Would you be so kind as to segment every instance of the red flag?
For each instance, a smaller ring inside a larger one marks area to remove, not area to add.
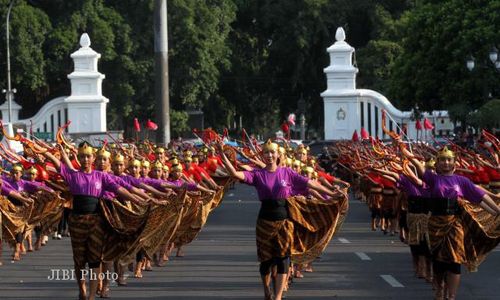
[[[417,119],[415,126],[416,130],[422,130],[422,125],[420,121],[420,120]]]
[[[287,135],[289,131],[289,127],[287,123],[287,121],[284,121],[281,126],[281,128],[284,134],[285,133]]]
[[[140,124],[137,118],[134,118],[134,129],[136,132],[140,132],[141,130]]]
[[[358,130],[355,130],[352,136],[352,139],[351,140],[355,142],[359,141],[359,137],[357,131]]]
[[[364,128],[363,126],[361,129],[361,137],[363,140],[368,139],[369,139],[370,135],[368,133]]]
[[[434,129],[434,127],[432,123],[426,118],[424,120],[424,127],[426,130],[430,130]]]
[[[148,119],[146,123],[146,128],[150,130],[154,130],[153,131],[158,129],[158,125],[153,122],[149,119]]]

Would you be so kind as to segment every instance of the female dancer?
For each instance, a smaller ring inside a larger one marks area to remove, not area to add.
[[[264,287],[265,299],[273,299],[270,287],[271,275],[271,268],[274,264],[278,270],[275,285],[275,300],[281,300],[288,272],[291,248],[293,243],[293,223],[288,219],[287,198],[291,196],[292,188],[301,190],[307,187],[331,196],[337,196],[333,192],[298,174],[289,168],[278,167],[278,145],[269,141],[263,146],[263,155],[266,168],[250,171],[236,171],[224,153],[222,143],[217,144],[223,163],[229,174],[247,184],[255,186],[262,205],[259,214],[256,227],[257,250],[260,263],[259,269]],[[273,231],[277,233],[271,240],[267,241],[265,237]]]
[[[436,298],[454,300],[460,283],[461,265],[467,262],[465,243],[465,232],[469,229],[464,226],[461,216],[462,210],[457,198],[463,198],[472,203],[478,204],[486,211],[495,216],[500,214],[500,207],[482,190],[478,188],[467,178],[454,174],[455,168],[455,153],[445,148],[438,152],[436,163],[436,173],[426,169],[406,148],[403,152],[417,168],[418,173],[429,187],[430,199],[429,203],[431,214],[429,221],[429,231],[431,251],[433,256],[434,282],[436,289]],[[448,295],[446,299],[446,287]]]
[[[95,159],[94,151],[91,145],[86,142],[79,144],[78,153],[78,159],[81,166],[81,170],[75,170],[72,165],[64,149],[60,145],[60,152],[63,163],[48,151],[43,154],[54,163],[54,165],[68,185],[73,198],[73,211],[69,218],[69,227],[74,261],[80,300],[86,299],[93,300],[95,299],[98,283],[97,279],[101,277],[99,267],[101,263],[101,258],[104,240],[103,224],[103,220],[99,213],[99,199],[106,190],[114,192],[125,199],[138,203],[142,202],[124,188],[120,186],[107,174],[103,172],[92,170],[92,165]],[[87,294],[85,275],[85,266],[87,262],[90,270],[89,282],[90,280],[90,292]]]

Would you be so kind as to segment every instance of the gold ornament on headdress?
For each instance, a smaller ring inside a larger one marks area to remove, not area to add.
[[[280,146],[279,147],[278,149],[280,154],[285,154],[286,152],[285,148]]]
[[[142,167],[144,167],[149,168],[151,164],[150,163],[149,161],[145,160],[143,161],[142,162]]]
[[[430,159],[429,160],[425,162],[425,167],[428,168],[435,168],[435,160],[432,158]]]
[[[447,148],[447,146],[445,146],[442,150],[438,151],[437,157],[440,158],[455,158],[455,153]]]
[[[141,167],[141,162],[139,160],[135,159],[134,160],[130,162],[130,166]]]
[[[179,164],[179,160],[176,158],[171,158],[170,161],[171,165],[175,165]]]
[[[13,166],[11,171],[14,172],[18,172],[16,171],[21,172],[23,171],[23,167],[21,165],[17,164]]]
[[[269,138],[266,143],[265,142],[262,148],[263,152],[267,152],[274,151],[274,152],[278,151],[279,146],[277,145],[279,144],[273,143]]]
[[[184,157],[184,162],[189,163],[193,162],[192,161],[192,157],[191,156],[188,156]]]
[[[99,157],[109,158],[111,157],[111,153],[104,148],[99,149],[96,153],[96,156]]]
[[[32,174],[36,175],[38,172],[38,170],[33,166],[30,167],[30,168],[26,170],[26,173],[31,174]]]
[[[182,172],[183,168],[182,170],[182,165],[179,164],[175,164],[174,166],[173,164],[171,168],[172,172]]]
[[[310,174],[314,173],[314,169],[312,167],[306,166],[302,168],[302,172],[306,172],[306,173]]]
[[[83,142],[78,149],[78,155],[93,155],[94,153],[94,148],[87,142]]]
[[[113,157],[113,162],[116,163],[124,163],[125,159],[125,158],[122,154],[118,153]]]
[[[165,172],[169,172],[169,167],[166,165],[163,166],[163,171]]]
[[[159,161],[155,161],[153,164],[152,169],[163,169],[163,164]]]
[[[298,160],[293,160],[293,164],[292,162],[293,167],[300,167],[301,166],[301,162]]]
[[[155,149],[155,153],[159,154],[160,153],[164,153],[165,151],[166,150],[162,147],[158,147]]]
[[[192,157],[193,153],[191,152],[193,151],[188,150],[184,151],[184,156],[187,157]]]
[[[193,163],[199,163],[199,157],[197,156],[193,156],[192,159],[193,159]]]

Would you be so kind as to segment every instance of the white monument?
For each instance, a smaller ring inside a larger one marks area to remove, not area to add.
[[[352,57],[355,49],[345,42],[346,37],[343,28],[339,27],[336,32],[336,42],[327,49],[330,57],[330,65],[324,69],[327,79],[327,88],[321,95],[324,101],[324,124],[325,140],[350,139],[355,129],[359,133],[361,128],[365,128],[372,137],[389,138],[382,132],[382,110],[386,110],[386,128],[399,133],[402,128],[406,128],[408,138],[413,139],[417,138],[417,132],[413,118],[413,111],[401,111],[395,108],[385,96],[372,90],[356,88],[356,75],[359,71],[353,64]],[[448,111],[434,111],[430,113],[423,113],[421,117],[429,119],[434,125],[433,134],[442,134],[447,135],[453,132],[453,125],[450,121]],[[421,132],[419,136],[420,140],[425,136],[430,138],[430,132]]]
[[[12,106],[12,125],[25,127],[27,133],[33,132],[40,135],[45,134],[53,139],[59,127],[71,120],[71,124],[67,130],[70,133],[104,133],[107,131],[106,120],[106,107],[109,100],[102,95],[102,81],[106,76],[98,72],[98,59],[102,56],[89,47],[91,43],[88,34],[84,33],[80,39],[80,48],[70,56],[74,61],[74,71],[68,77],[71,83],[71,96],[66,96],[58,97],[49,101],[32,117],[27,119],[19,120],[17,116],[22,107],[13,101]],[[0,107],[4,124],[13,127],[5,122],[8,115],[7,103],[3,103]]]

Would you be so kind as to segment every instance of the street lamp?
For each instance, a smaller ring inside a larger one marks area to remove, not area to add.
[[[12,102],[14,97],[14,93],[16,93],[16,90],[11,87],[10,61],[10,36],[9,32],[10,14],[15,0],[11,0],[11,1],[8,8],[6,19],[6,36],[7,58],[7,90],[3,90],[3,91],[6,95],[6,99],[8,106],[8,119],[9,123],[11,122],[12,118]]]
[[[494,46],[493,46],[490,51],[488,56],[492,64],[493,64],[497,71],[500,71],[500,60],[498,60],[498,49]],[[470,72],[471,71],[475,68],[475,59],[471,54],[467,59],[466,64],[466,66]]]

